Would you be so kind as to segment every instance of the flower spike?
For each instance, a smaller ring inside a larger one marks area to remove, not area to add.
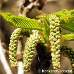
[[[54,15],[53,15],[49,18],[50,22],[50,27],[49,25],[50,29],[50,34],[49,38],[51,46],[51,51],[52,53],[51,52],[52,60],[53,68],[55,69],[59,69],[60,67],[60,26],[59,22],[60,22],[58,17],[57,17]]]
[[[29,72],[31,68],[31,63],[33,59],[34,50],[36,45],[37,45],[38,42],[43,42],[44,44],[44,39],[37,33],[40,31],[35,30],[37,31],[33,31],[33,34],[29,36],[31,37],[27,39],[29,40],[27,40],[24,52],[23,58],[24,66],[24,70],[25,72]]]

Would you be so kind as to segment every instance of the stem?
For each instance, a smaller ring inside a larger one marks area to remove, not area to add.
[[[22,55],[22,40],[21,37],[18,41],[18,42],[17,55],[23,56]],[[24,74],[23,66],[23,62],[22,61],[18,61],[18,74]],[[21,5],[23,5],[23,1],[20,3],[18,4],[21,4],[19,10],[20,14],[19,12],[19,16],[23,16],[26,17],[27,11],[25,8],[24,11],[22,13],[20,12],[21,8]],[[21,57],[20,56],[20,58],[21,58]]]
[[[18,64],[18,74],[24,74],[23,67],[23,62],[19,61]]]
[[[67,35],[62,35],[62,39],[63,37],[65,41],[70,41],[74,40],[74,34],[65,34]]]
[[[3,49],[1,45],[1,39],[0,41],[0,59],[5,70],[6,74],[13,74],[11,70],[5,57],[6,57],[3,51]]]
[[[17,53],[18,57],[17,55],[18,59],[17,58],[18,61],[18,74],[24,74],[23,65],[23,63],[21,59],[22,57],[22,38],[21,36],[19,40],[18,40]]]
[[[17,55],[18,53],[19,55],[23,53],[21,52],[22,46],[22,37],[20,37],[18,41],[17,51]]]

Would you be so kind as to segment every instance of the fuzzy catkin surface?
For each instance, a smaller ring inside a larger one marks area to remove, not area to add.
[[[51,48],[51,50],[52,54],[51,52],[52,59],[53,69],[59,69],[60,67],[60,23],[58,22],[60,22],[58,17],[54,15],[53,15],[49,18],[50,24],[49,28],[50,26],[50,34],[49,38],[51,46],[50,45]]]
[[[37,45],[38,42],[44,42],[43,38],[37,33],[40,31],[33,31],[33,34],[29,36],[31,37],[29,39],[28,37],[26,44],[23,57],[24,59],[23,58],[24,65],[23,63],[24,67],[24,71],[26,72],[29,72],[31,68],[31,64],[33,59],[34,50],[36,45]]]

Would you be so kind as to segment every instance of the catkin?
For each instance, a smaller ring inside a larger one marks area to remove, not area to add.
[[[9,56],[10,62],[12,67],[17,67],[18,66],[16,58],[16,52],[17,46],[18,42],[17,44],[19,36],[22,35],[29,36],[31,32],[31,31],[24,29],[18,28],[16,29],[15,29],[11,36],[10,40],[9,49]]]
[[[50,34],[49,38],[51,46],[50,45],[51,49],[52,54],[51,52],[52,59],[53,69],[59,69],[60,67],[60,22],[58,17],[54,15],[53,15],[49,18],[50,24],[49,28],[50,26]]]
[[[17,41],[21,32],[22,29],[18,28],[15,30],[14,31],[11,36],[10,40],[9,49],[9,56],[10,62],[12,67],[14,67],[18,66],[16,58],[16,53],[17,45]]]
[[[66,46],[62,46],[61,49],[61,54],[69,58],[71,62],[72,68],[72,70],[73,74],[74,74],[74,50],[73,52],[72,48]]]
[[[37,33],[40,32],[36,30],[35,32],[34,30],[32,36],[31,34],[29,39],[28,37],[26,44],[23,57],[24,66],[24,70],[25,72],[29,72],[31,68],[31,63],[33,59],[34,50],[36,45],[39,41],[42,42],[44,42],[43,38]]]

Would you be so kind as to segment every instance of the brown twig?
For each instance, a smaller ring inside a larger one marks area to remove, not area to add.
[[[46,2],[46,0],[23,0],[20,4],[19,12],[20,10],[19,16],[24,16],[33,9],[33,8],[38,7],[38,8],[40,11]]]

